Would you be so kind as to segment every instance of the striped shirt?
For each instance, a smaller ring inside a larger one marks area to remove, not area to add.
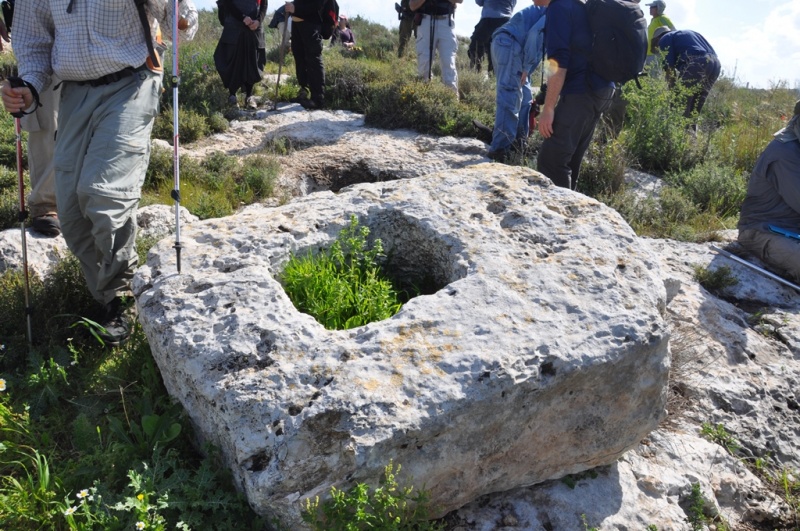
[[[14,28],[14,51],[18,60],[20,76],[41,91],[53,73],[61,79],[68,81],[85,81],[95,79],[131,67],[138,67],[145,63],[148,53],[145,35],[134,0],[19,0],[15,5]],[[147,0],[146,9],[153,36],[160,25],[164,39],[171,40],[173,21],[173,0]],[[192,0],[182,0],[180,4],[180,16],[188,21],[188,27],[179,33],[182,40],[190,40],[197,31],[198,15]]]

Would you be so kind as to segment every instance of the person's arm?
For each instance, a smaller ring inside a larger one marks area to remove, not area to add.
[[[779,158],[771,162],[767,170],[767,175],[768,179],[774,182],[778,193],[786,204],[800,215],[800,170],[794,161],[783,158]],[[774,174],[774,179],[769,177]]]
[[[18,2],[15,6],[14,29],[14,51],[17,61],[20,77],[34,86],[37,92],[41,92],[48,83],[52,74],[52,61],[51,57],[55,36],[55,28],[48,0],[27,0]],[[25,100],[26,105],[16,110],[28,109],[33,101],[29,93]],[[15,91],[25,91],[25,89],[11,89]]]
[[[542,57],[542,53],[544,36],[543,31],[545,20],[544,14],[542,14],[531,27],[527,33],[523,49],[523,58],[522,63],[523,71],[523,78],[526,78],[528,74],[532,74],[537,68]]]
[[[174,42],[175,36],[172,35],[174,14],[173,4],[165,0],[147,2],[146,7],[147,13],[151,16],[158,22],[162,32],[163,37],[167,40]],[[178,37],[182,41],[193,40],[198,28],[199,15],[193,0],[182,0],[179,4],[179,33]]]
[[[558,68],[556,72],[549,77],[547,81],[547,88],[544,105],[538,118],[539,122],[539,132],[545,138],[549,138],[553,133],[553,126],[556,104],[557,104],[565,81],[567,70],[566,68]]]

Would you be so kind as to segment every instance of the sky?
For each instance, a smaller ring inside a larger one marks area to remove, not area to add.
[[[738,84],[755,88],[770,88],[785,81],[789,88],[800,88],[800,0],[666,0],[667,6],[664,14],[670,18],[677,29],[690,29],[702,34],[716,51],[723,68],[723,75],[734,78]],[[338,0],[342,12],[351,19],[359,15],[364,18],[391,28],[399,26],[393,0]],[[472,0],[464,0],[455,13],[456,34],[469,37],[480,17],[480,7]],[[198,9],[214,9],[216,0],[195,0]],[[517,0],[516,11],[533,4],[531,0]],[[652,0],[642,0],[643,11],[649,23],[649,11],[645,4]],[[272,0],[269,6],[270,13],[281,4]]]

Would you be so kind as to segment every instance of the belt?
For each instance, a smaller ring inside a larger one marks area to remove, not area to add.
[[[96,79],[80,81],[76,82],[80,85],[88,85],[95,87],[107,85],[115,82],[127,77],[131,76],[135,73],[142,71],[148,68],[146,63],[136,68],[132,67],[126,67],[125,69],[105,75]]]
[[[431,17],[436,20],[442,20],[449,19],[450,15],[439,15],[433,16],[435,15],[422,15],[424,16]]]

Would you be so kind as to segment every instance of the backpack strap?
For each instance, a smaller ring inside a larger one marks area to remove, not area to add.
[[[161,67],[161,61],[153,46],[153,41],[151,29],[145,9],[145,6],[148,0],[134,0],[144,32],[149,56],[153,66],[159,68]]]

